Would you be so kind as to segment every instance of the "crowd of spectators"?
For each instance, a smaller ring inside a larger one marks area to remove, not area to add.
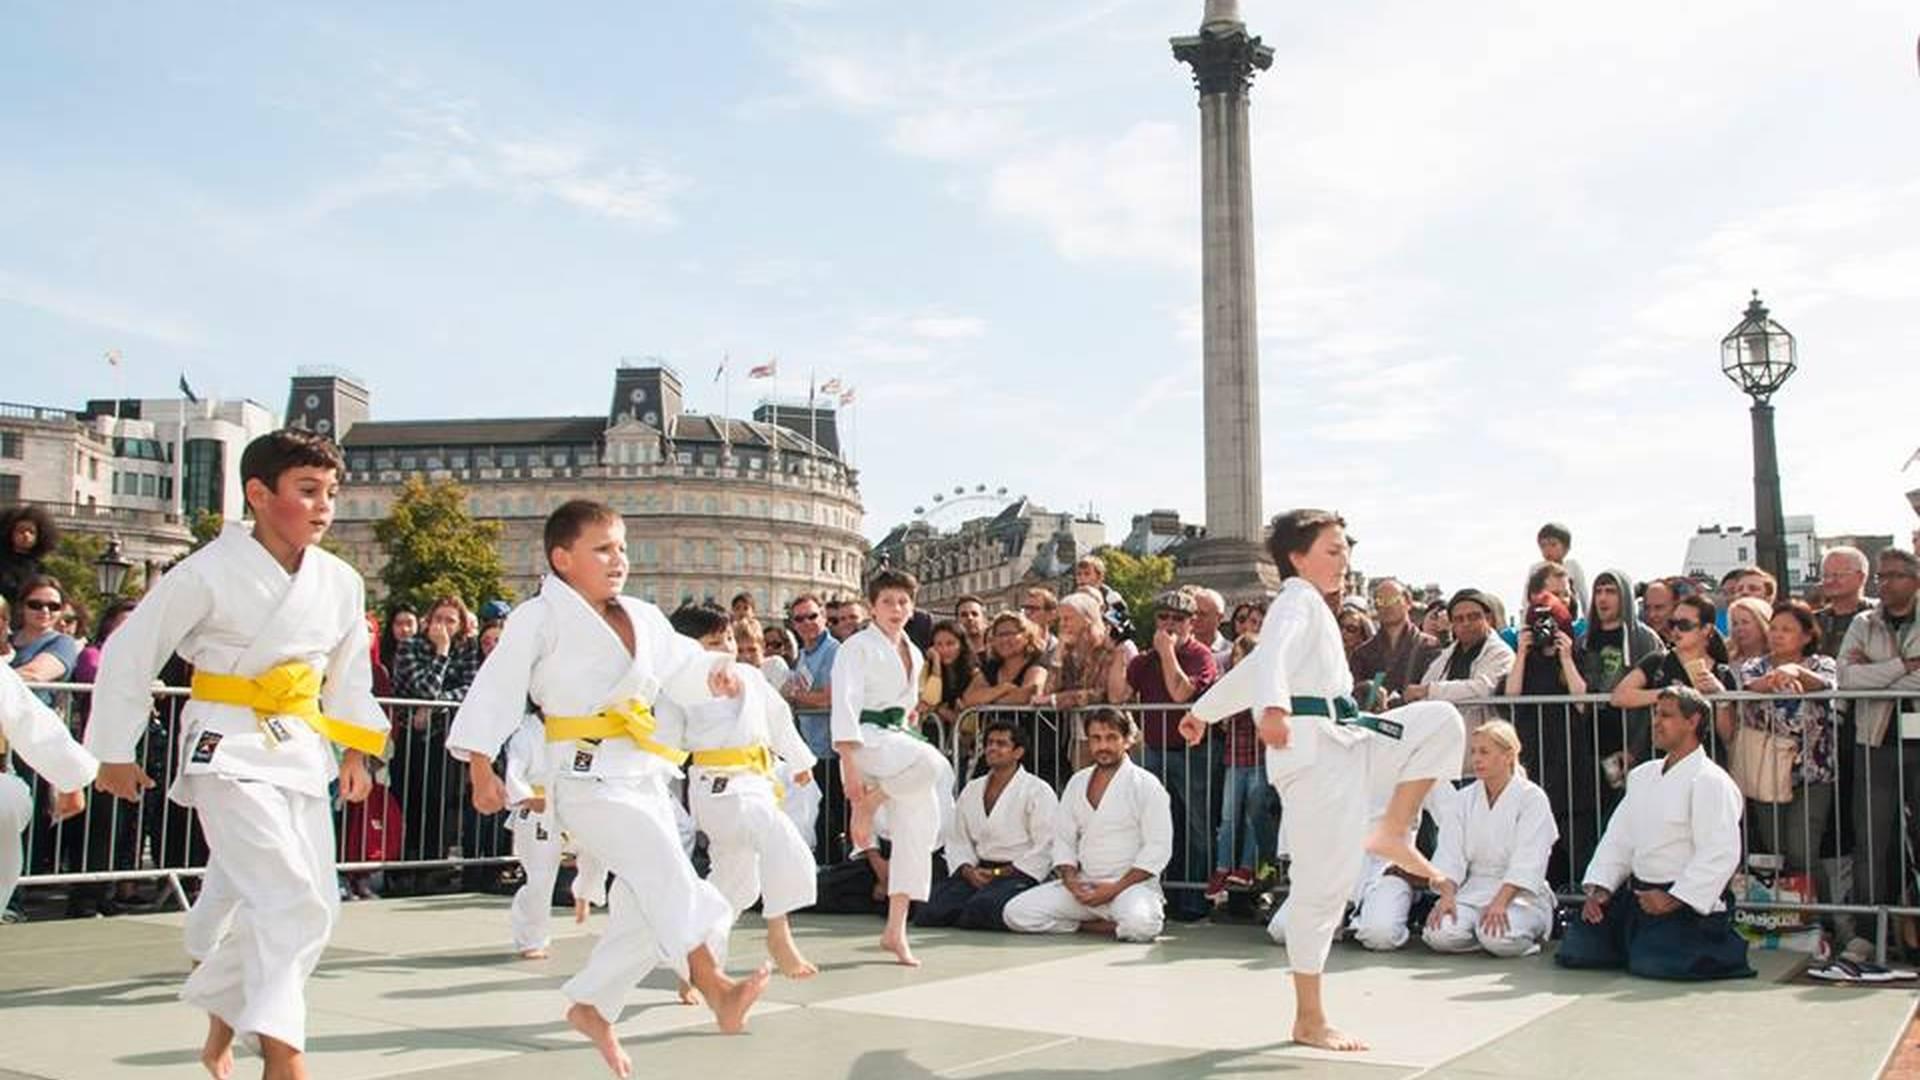
[[[1815,592],[1787,597],[1765,571],[1744,566],[1714,584],[1673,577],[1637,583],[1616,569],[1589,575],[1571,555],[1571,532],[1550,524],[1537,537],[1542,559],[1528,568],[1522,605],[1512,615],[1493,593],[1469,587],[1440,600],[1386,578],[1360,596],[1328,596],[1352,670],[1354,699],[1368,711],[1431,698],[1459,703],[1470,731],[1496,719],[1512,722],[1514,767],[1544,790],[1558,827],[1545,872],[1553,891],[1575,895],[1635,767],[1656,759],[1653,708],[1669,688],[1690,687],[1713,706],[1705,752],[1731,775],[1744,801],[1743,848],[1780,873],[1806,876],[1821,902],[1914,903],[1907,813],[1920,778],[1920,712],[1890,700],[1837,701],[1817,696],[1832,689],[1920,691],[1920,634],[1914,617],[1920,560],[1895,548],[1872,561],[1852,547],[1829,551]],[[987,735],[995,720],[1013,723],[1021,766],[1056,791],[1095,761],[1085,721],[1098,707],[1129,706],[1134,758],[1166,791],[1171,819],[1167,914],[1198,919],[1239,892],[1255,897],[1282,879],[1283,827],[1250,715],[1227,721],[1191,751],[1175,729],[1184,708],[1243,657],[1257,640],[1265,601],[1182,587],[1157,596],[1151,612],[1131,612],[1092,556],[1076,565],[1072,590],[1025,589],[1015,609],[991,611],[979,597],[961,596],[949,612],[920,612],[907,631],[927,656],[919,720],[924,736],[953,752],[961,784],[1011,757],[1009,735],[995,752]],[[424,704],[393,705],[394,746],[368,807],[347,823],[344,855],[358,860],[427,862],[506,853],[505,831],[467,809],[464,777],[445,752],[446,728],[508,615],[498,600],[475,609],[449,595],[418,609],[398,605],[370,621],[377,693]],[[743,594],[729,612],[739,654],[785,696],[816,755],[825,807],[813,840],[824,862],[846,852],[831,809],[842,805],[827,724],[836,645],[866,624],[867,608],[858,598],[806,595],[766,616]],[[0,654],[29,683],[88,682],[104,642],[133,604],[120,601],[92,618],[43,567],[54,529],[42,514],[12,513],[0,520],[0,611],[9,619]],[[159,801],[97,814],[60,835],[36,821],[28,873],[134,868],[144,847],[171,861],[204,851],[189,819]],[[352,895],[453,885],[446,874],[351,874],[344,885]],[[147,759],[154,775],[168,775],[173,701],[157,698]],[[112,913],[133,887],[119,884],[70,890],[71,914]],[[37,691],[84,726],[86,697]]]

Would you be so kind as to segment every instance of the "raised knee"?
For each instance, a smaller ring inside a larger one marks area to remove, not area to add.
[[[1504,958],[1516,958],[1524,956],[1537,947],[1536,941],[1516,935],[1496,935],[1481,933],[1477,935],[1478,944],[1493,956]]]
[[[1393,951],[1403,946],[1408,936],[1405,929],[1400,927],[1363,925],[1355,928],[1355,937],[1365,948],[1375,951]]]
[[[1115,932],[1116,938],[1123,941],[1139,943],[1149,943],[1155,940],[1163,928],[1165,918],[1156,914],[1127,917],[1117,922]]]
[[[1440,952],[1455,953],[1470,950],[1476,941],[1472,932],[1458,926],[1437,928],[1429,927],[1422,930],[1422,940],[1429,948]]]

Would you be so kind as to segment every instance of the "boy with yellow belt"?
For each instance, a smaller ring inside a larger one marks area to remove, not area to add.
[[[448,738],[449,753],[469,764],[475,809],[492,814],[505,806],[505,790],[490,761],[521,723],[529,698],[543,712],[549,782],[546,795],[558,824],[581,850],[615,874],[608,928],[580,972],[565,984],[569,1023],[592,1041],[615,1076],[629,1076],[633,1067],[612,1030],[634,985],[663,960],[701,991],[724,1032],[743,1031],[748,1010],[768,981],[766,968],[736,983],[721,968],[733,913],[719,892],[696,876],[680,845],[667,787],[687,756],[658,737],[652,707],[662,696],[683,705],[741,693],[730,663],[676,634],[656,606],[620,594],[628,569],[623,522],[606,504],[576,499],[557,508],[547,521],[544,542],[552,572],[536,597],[514,609],[454,719]]]
[[[361,801],[371,789],[365,754],[383,754],[390,722],[373,699],[363,581],[356,569],[316,546],[331,522],[342,464],[334,444],[307,431],[281,430],[254,439],[243,452],[240,468],[252,523],[234,523],[157,582],[106,646],[96,681],[86,746],[102,761],[96,786],[122,799],[135,800],[153,784],[133,758],[147,727],[153,677],[175,652],[195,667],[191,698],[183,713],[178,779],[169,793],[174,802],[195,808],[210,849],[208,876],[218,878],[233,907],[232,919],[187,981],[181,997],[210,1015],[202,1062],[216,1078],[232,1072],[231,1044],[237,1032],[264,1056],[266,1078],[305,1077],[305,984],[329,939],[338,911],[334,824],[328,788],[337,776],[343,799]]]

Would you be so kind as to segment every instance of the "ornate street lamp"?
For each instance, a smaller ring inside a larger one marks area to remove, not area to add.
[[[117,597],[133,564],[123,555],[118,538],[109,538],[107,546],[94,563],[96,582],[100,595],[105,598]]]
[[[1797,350],[1794,336],[1772,319],[1755,290],[1741,322],[1721,340],[1722,373],[1753,400],[1751,411],[1753,439],[1757,564],[1776,577],[1784,596],[1791,587],[1787,562],[1773,411],[1770,400],[1797,368]]]

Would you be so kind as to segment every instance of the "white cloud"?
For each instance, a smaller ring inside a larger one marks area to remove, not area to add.
[[[925,315],[909,318],[906,325],[908,332],[917,337],[933,340],[946,340],[982,337],[987,328],[983,319],[971,316]]]
[[[1170,124],[1142,121],[1112,140],[1073,140],[1017,156],[995,166],[988,180],[988,205],[998,214],[1035,225],[1044,231],[1064,258],[1074,262],[1120,259],[1188,267],[1198,265],[1197,165],[1188,140]]]
[[[0,303],[12,303],[95,328],[175,346],[196,346],[206,343],[206,333],[189,317],[175,313],[152,311],[124,298],[71,288],[12,271],[0,270]]]

